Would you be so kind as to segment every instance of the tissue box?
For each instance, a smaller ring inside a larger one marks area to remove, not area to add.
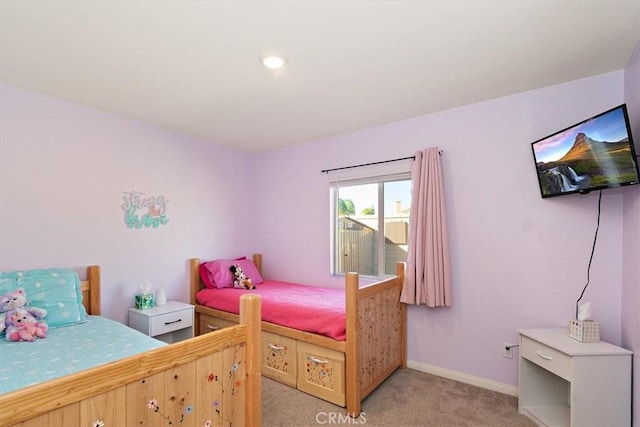
[[[147,294],[141,294],[135,295],[135,308],[141,310],[150,309],[154,307],[154,296],[151,292]]]
[[[569,336],[574,339],[581,342],[590,343],[595,343],[600,341],[600,336],[599,323],[592,320],[575,320],[571,319],[569,325]]]

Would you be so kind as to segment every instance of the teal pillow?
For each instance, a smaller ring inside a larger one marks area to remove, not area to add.
[[[18,271],[7,273],[0,273],[0,296],[21,287],[25,290],[29,306],[41,308],[47,310],[47,314],[43,321],[51,328],[60,327],[80,323],[86,321],[86,312],[82,303],[82,294],[80,288],[80,281],[78,275],[75,271],[66,269],[49,269],[43,270]]]

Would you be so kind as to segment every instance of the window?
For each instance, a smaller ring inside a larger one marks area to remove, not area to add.
[[[362,275],[380,277],[395,274],[396,263],[407,259],[409,220],[411,201],[411,182],[409,173],[388,176],[362,179],[332,183],[332,228],[333,232],[332,245],[333,254],[332,273],[337,274],[344,274],[348,272],[356,272]]]

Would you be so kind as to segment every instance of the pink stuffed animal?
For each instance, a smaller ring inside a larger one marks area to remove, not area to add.
[[[19,308],[23,308],[29,312],[33,316],[37,319],[41,319],[47,315],[47,310],[27,305],[28,301],[25,290],[22,288],[16,288],[15,290],[0,296],[0,333],[3,332],[6,326],[5,318],[9,311]]]
[[[48,329],[48,325],[35,318],[30,312],[23,308],[17,308],[6,313],[6,317],[5,321],[6,327],[6,337],[7,341],[34,341],[36,337],[41,338],[46,338],[46,333]]]

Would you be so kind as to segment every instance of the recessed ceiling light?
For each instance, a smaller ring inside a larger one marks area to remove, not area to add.
[[[272,69],[279,69],[285,66],[287,62],[286,58],[278,53],[268,52],[263,55],[261,59],[262,64],[266,67]]]

